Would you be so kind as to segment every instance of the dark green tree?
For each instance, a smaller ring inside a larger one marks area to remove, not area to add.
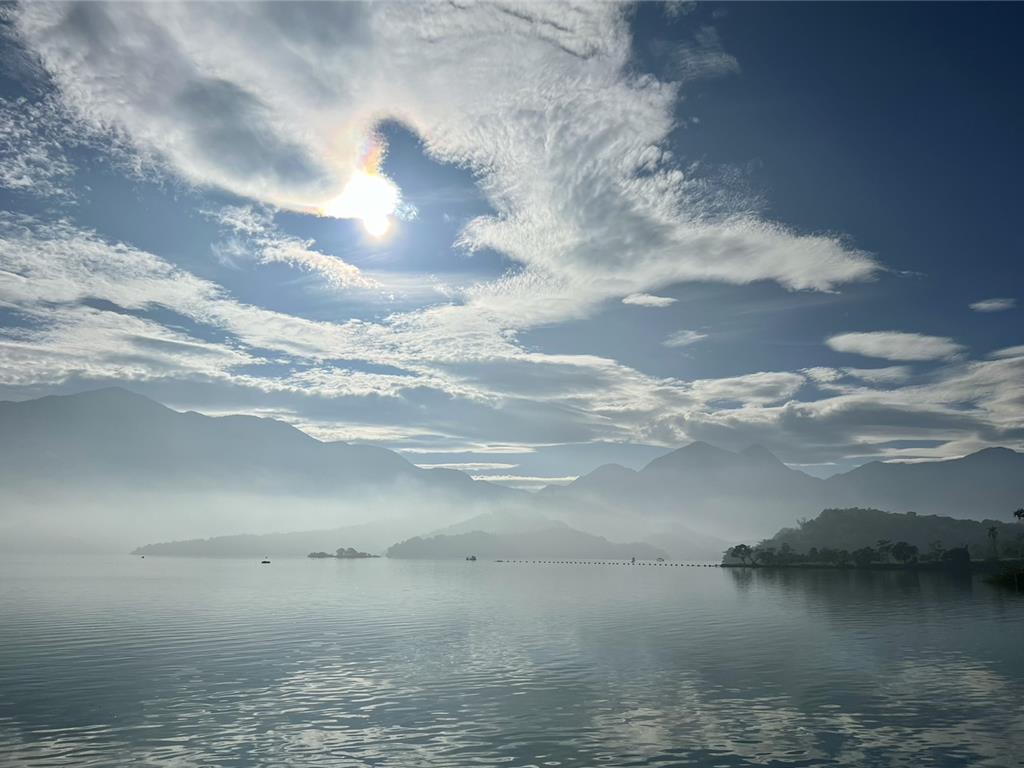
[[[895,559],[905,564],[917,558],[918,550],[917,546],[901,541],[892,546],[892,554]]]
[[[836,549],[828,547],[822,547],[819,552],[819,558],[821,562],[828,564],[834,564],[838,562],[838,552]]]
[[[987,533],[992,549],[992,559],[998,559],[998,535],[999,531],[997,526],[991,526],[987,529]]]
[[[879,559],[884,562],[888,561],[892,545],[891,540],[883,539],[879,539],[877,543]]]
[[[769,566],[778,564],[778,555],[776,549],[773,547],[762,547],[757,548],[754,552],[755,559],[762,565]]]
[[[855,550],[850,554],[856,566],[861,567],[867,567],[878,558],[878,552],[869,546]]]
[[[726,552],[726,555],[740,560],[743,565],[755,565],[754,551],[748,544],[740,544],[729,548]]]
[[[777,561],[779,565],[787,565],[793,563],[796,559],[796,555],[788,542],[782,544],[778,552]]]

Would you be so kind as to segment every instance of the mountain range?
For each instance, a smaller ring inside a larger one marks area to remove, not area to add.
[[[12,548],[47,531],[68,540],[107,540],[123,550],[147,541],[184,540],[243,532],[332,531],[370,523],[374,534],[365,541],[321,541],[313,549],[353,545],[379,552],[384,544],[414,537],[455,536],[479,531],[501,536],[534,535],[542,518],[541,530],[562,525],[614,541],[645,542],[676,557],[698,557],[720,552],[726,543],[764,537],[830,507],[861,507],[1009,521],[1013,510],[1024,504],[1024,453],[993,447],[958,459],[917,463],[870,463],[823,480],[788,467],[763,447],[754,446],[737,454],[699,441],[665,454],[637,471],[615,464],[602,466],[564,486],[549,486],[534,495],[474,479],[453,469],[420,469],[395,452],[379,447],[320,441],[281,421],[249,416],[212,417],[193,412],[179,412],[124,389],[108,388],[79,394],[0,404],[0,543]]]
[[[240,415],[213,417],[193,412],[179,412],[121,388],[108,388],[79,394],[0,404],[0,549],[33,548],[46,535],[62,534],[67,549],[77,541],[101,541],[109,548],[123,551],[144,542],[229,534],[327,529],[376,522],[375,542],[392,542],[482,511],[500,510],[515,503],[525,493],[473,479],[453,469],[419,469],[399,454],[380,447],[321,441],[279,420]]]
[[[618,465],[605,465],[565,486],[548,486],[538,494],[548,506],[559,508],[576,521],[591,516],[598,530],[614,532],[614,521],[643,519],[648,526],[674,525],[737,540],[767,535],[830,507],[871,507],[895,511],[914,511],[962,518],[1010,520],[1013,510],[1024,504],[1024,454],[1005,448],[988,448],[961,458],[917,463],[893,463],[871,462],[848,472],[821,479],[788,467],[763,447],[754,446],[737,453],[697,441],[656,459],[638,471]]]

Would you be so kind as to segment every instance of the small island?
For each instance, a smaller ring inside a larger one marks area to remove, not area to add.
[[[333,554],[321,551],[312,552],[307,555],[308,558],[317,559],[323,559],[327,558],[334,559],[362,559],[377,558],[380,556],[359,551],[351,547],[341,547]]]

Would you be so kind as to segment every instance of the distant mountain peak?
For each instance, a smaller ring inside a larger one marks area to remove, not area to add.
[[[734,465],[738,459],[738,455],[703,441],[695,441],[650,462],[644,469],[645,471],[654,470],[669,470],[681,468],[705,468]]]
[[[115,399],[124,398],[147,401],[151,403],[158,404],[154,400],[122,386],[116,385],[112,385],[56,397],[79,399]]]
[[[696,440],[678,449],[678,451],[697,452],[726,452],[726,451],[705,441]]]
[[[592,477],[615,477],[635,474],[635,471],[622,465],[615,463],[607,463],[598,467],[587,476]]]
[[[742,455],[749,459],[760,463],[783,464],[770,450],[759,444],[753,444],[741,451]]]
[[[968,459],[975,457],[979,458],[994,457],[1005,457],[1018,456],[1023,455],[1012,449],[1005,447],[995,446],[997,447],[989,447],[981,449],[962,458]]]
[[[120,386],[114,385],[73,393],[57,395],[50,395],[34,400],[23,402],[41,402],[90,403],[115,404],[121,402],[147,403],[152,406],[163,408],[161,404],[145,396]]]

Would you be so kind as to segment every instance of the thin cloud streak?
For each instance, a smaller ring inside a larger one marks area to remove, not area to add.
[[[669,297],[665,297],[641,293],[635,293],[627,296],[622,299],[623,304],[629,305],[660,308],[670,306],[676,302],[676,299]]]
[[[976,312],[987,313],[1006,311],[1012,309],[1016,306],[1016,300],[1013,298],[993,298],[970,303],[969,308]]]

